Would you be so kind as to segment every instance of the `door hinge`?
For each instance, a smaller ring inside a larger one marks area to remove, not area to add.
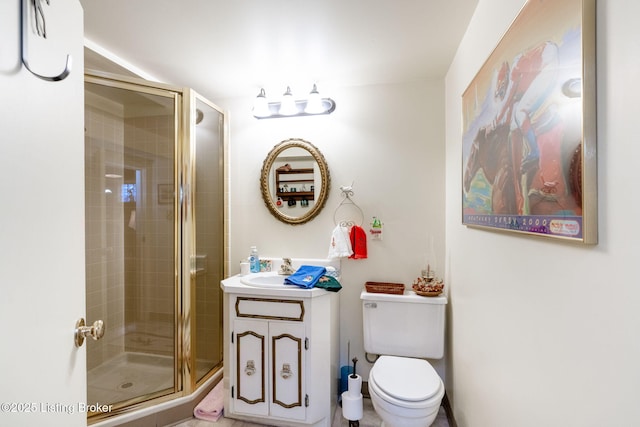
[[[234,386],[231,386],[231,398],[234,398]]]
[[[306,338],[305,339],[305,350],[308,350],[309,348],[309,341],[308,337]]]
[[[307,394],[305,394],[305,407],[309,407],[310,403],[309,405],[309,395]]]
[[[234,341],[234,333],[232,330],[231,335],[231,342],[233,345]]]

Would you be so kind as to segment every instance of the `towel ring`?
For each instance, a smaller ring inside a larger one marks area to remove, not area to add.
[[[364,215],[362,210],[351,198],[354,194],[351,187],[341,187],[343,200],[341,202],[336,208],[334,212],[334,224],[339,225],[343,227],[350,227],[356,225],[361,226],[364,221]],[[355,208],[360,218],[359,222],[351,219],[338,221],[337,216],[338,212],[342,209],[347,208],[350,206]]]

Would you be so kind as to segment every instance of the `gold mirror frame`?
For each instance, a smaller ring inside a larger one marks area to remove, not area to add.
[[[275,145],[273,149],[269,152],[263,164],[261,172],[261,190],[263,199],[265,204],[271,213],[279,220],[288,224],[296,225],[305,223],[311,220],[319,214],[326,202],[330,184],[330,177],[328,167],[324,157],[316,147],[308,141],[297,138],[293,138],[283,141]],[[317,197],[313,205],[308,212],[298,217],[287,215],[276,205],[277,200],[272,197],[273,192],[270,186],[272,181],[271,177],[274,172],[273,167],[279,155],[289,148],[295,148],[295,147],[304,149],[308,152],[318,165],[320,183],[314,182],[314,187],[319,185],[320,190],[316,193]]]

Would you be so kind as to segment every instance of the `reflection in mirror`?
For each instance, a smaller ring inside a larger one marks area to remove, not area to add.
[[[327,164],[323,156],[313,144],[301,139],[293,138],[281,142],[274,147],[265,159],[261,173],[261,189],[263,198],[267,207],[276,218],[288,224],[302,224],[312,219],[318,214],[325,204],[330,184],[330,178]]]

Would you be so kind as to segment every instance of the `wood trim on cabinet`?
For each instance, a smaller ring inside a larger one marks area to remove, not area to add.
[[[252,331],[245,331],[236,335],[237,340],[236,359],[236,369],[237,379],[236,379],[238,399],[250,404],[265,402],[265,384],[264,380],[265,356],[265,336]],[[259,371],[262,378],[261,385],[261,397],[257,399],[251,400],[243,396],[242,397],[241,384],[242,384],[241,379],[242,370],[240,364],[240,355],[242,354],[241,347],[241,339],[249,335],[258,338],[261,342],[261,363],[259,367]]]
[[[272,336],[272,350],[273,354],[271,355],[272,363],[272,399],[274,403],[286,408],[302,407],[302,339],[285,333],[277,336]],[[296,368],[297,384],[297,401],[289,404],[287,404],[277,399],[278,394],[276,377],[278,373],[278,369],[276,365],[276,357],[275,352],[277,348],[277,340],[283,339],[287,338],[297,343],[298,350],[297,353],[297,364]]]
[[[249,318],[273,320],[282,320],[302,322],[304,319],[305,309],[303,301],[299,300],[274,299],[268,298],[242,297],[237,296],[235,305],[236,317],[241,318]],[[270,304],[291,304],[299,306],[299,313],[296,313],[296,316],[288,316],[253,313],[249,311],[242,311],[240,307],[241,302],[256,302]]]

